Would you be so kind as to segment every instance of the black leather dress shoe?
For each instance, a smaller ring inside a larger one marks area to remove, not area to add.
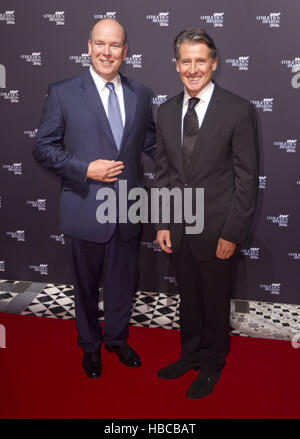
[[[200,372],[196,379],[193,381],[186,394],[187,397],[191,399],[197,399],[202,398],[208,395],[213,391],[214,387],[220,376],[221,372],[217,374],[208,375]]]
[[[133,367],[137,367],[141,366],[141,362],[136,352],[125,342],[124,344],[114,346],[110,345],[106,345],[106,350],[117,355],[121,363],[125,364],[126,366]]]
[[[102,368],[100,352],[98,351],[96,352],[88,353],[84,353],[83,356],[82,366],[84,371],[89,378],[99,378],[102,372]]]
[[[180,360],[173,363],[172,363],[158,371],[157,374],[158,378],[163,379],[175,379],[180,377],[185,373],[190,370],[195,369],[193,370],[197,370],[200,368],[195,368],[191,366],[184,365]]]

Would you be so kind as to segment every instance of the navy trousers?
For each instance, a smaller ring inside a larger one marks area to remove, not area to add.
[[[78,332],[78,345],[86,352],[94,352],[98,350],[102,342],[108,345],[120,345],[125,341],[128,335],[128,324],[130,316],[133,296],[137,286],[137,237],[127,242],[123,241],[117,226],[113,236],[107,243],[101,244],[82,240],[66,236],[66,244],[71,264],[74,287],[75,308],[76,316],[76,325]],[[102,273],[104,276],[103,294],[105,327],[103,332],[98,319],[99,285]]]

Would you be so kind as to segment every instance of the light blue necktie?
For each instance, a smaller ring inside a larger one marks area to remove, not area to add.
[[[114,89],[114,84],[111,82],[107,82],[105,86],[109,89],[108,110],[108,118],[113,135],[118,149],[120,148],[123,132],[123,126],[118,98],[116,93]]]

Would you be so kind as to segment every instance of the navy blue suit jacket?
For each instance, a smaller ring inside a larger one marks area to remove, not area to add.
[[[126,120],[120,150],[117,149],[102,102],[90,72],[87,71],[81,75],[50,85],[34,147],[33,154],[36,161],[49,170],[62,178],[62,185],[60,197],[60,226],[61,232],[72,237],[100,243],[108,242],[114,231],[117,224],[109,223],[101,224],[97,221],[96,211],[101,201],[96,201],[96,192],[103,187],[110,187],[117,191],[119,184],[99,182],[86,178],[87,169],[90,162],[98,159],[115,160],[122,160],[125,166],[119,178],[127,181],[128,190],[133,187],[143,186],[141,172],[141,156],[142,152],[153,155],[155,151],[155,127],[152,114],[152,91],[136,81],[121,76],[125,106]],[[121,237],[126,241],[131,239],[139,233],[140,224],[120,224]]]

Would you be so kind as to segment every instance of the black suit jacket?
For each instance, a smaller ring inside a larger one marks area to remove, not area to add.
[[[258,183],[258,141],[255,108],[248,101],[216,85],[204,119],[193,151],[190,169],[186,176],[183,167],[181,137],[181,131],[183,92],[179,94],[160,106],[158,113],[157,126],[157,141],[155,186],[160,188],[165,187],[171,189],[175,187],[183,188],[204,188],[204,228],[202,233],[195,235],[188,235],[194,253],[200,260],[208,260],[215,256],[217,242],[219,237],[240,245],[246,237],[255,206]],[[185,224],[175,224],[171,219],[170,224],[158,224],[157,230],[170,229],[172,247],[173,251],[178,251],[185,228]]]

